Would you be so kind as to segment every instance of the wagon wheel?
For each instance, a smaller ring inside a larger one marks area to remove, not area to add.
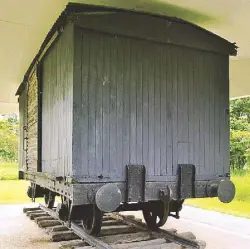
[[[55,199],[55,194],[51,191],[46,191],[44,195],[45,206],[48,208],[52,209],[54,207]]]
[[[82,225],[85,230],[88,234],[98,234],[101,230],[103,213],[100,211],[96,205],[91,205],[88,209],[85,215],[85,216],[82,221]]]
[[[143,211],[143,215],[148,227],[152,230],[157,230],[157,229],[165,224],[167,220],[169,213],[169,203],[167,202],[160,201],[151,205],[147,205],[142,211]]]

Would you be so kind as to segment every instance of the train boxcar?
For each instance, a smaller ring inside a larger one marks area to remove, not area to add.
[[[18,90],[20,111],[20,129],[19,164],[25,178],[32,182],[27,194],[33,199],[44,196],[47,207],[53,207],[56,196],[61,196],[62,202],[57,208],[59,218],[66,220],[77,219],[82,221],[83,227],[90,233],[100,232],[103,212],[109,212],[127,210],[141,210],[149,227],[155,229],[163,225],[170,215],[178,218],[184,200],[188,198],[215,197],[226,203],[232,201],[236,189],[230,180],[229,157],[229,55],[236,55],[236,45],[206,30],[177,18],[105,7],[77,4],[69,4],[51,29],[26,73]]]

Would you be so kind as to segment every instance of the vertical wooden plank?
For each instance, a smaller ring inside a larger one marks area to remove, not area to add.
[[[70,29],[67,33],[67,37],[64,42],[65,58],[66,56],[65,63],[64,61],[66,70],[67,74],[65,78],[65,81],[63,81],[64,87],[66,91],[66,108],[67,112],[66,119],[66,129],[65,133],[67,134],[66,147],[65,149],[67,154],[65,162],[65,166],[68,170],[67,174],[72,176],[72,134],[73,106],[73,56],[74,52],[73,47],[73,24],[72,26],[71,24]]]
[[[143,92],[142,84],[143,78],[142,65],[143,51],[142,46],[143,42],[139,41],[136,41],[136,67],[137,73],[136,82],[137,80],[136,91],[137,95],[136,98],[136,109],[137,107],[136,114],[136,160],[137,164],[142,164],[142,153],[143,149],[142,142],[142,107],[142,90]]]
[[[137,138],[136,133],[136,129],[137,125],[136,121],[137,111],[136,101],[137,95],[136,91],[137,85],[137,77],[136,58],[137,48],[135,44],[135,41],[131,40],[130,45],[131,43],[131,47],[130,62],[131,60],[130,69],[130,95],[129,93],[130,101],[130,135],[129,139],[130,143],[130,163],[132,164],[136,164],[136,156],[137,152],[136,139]]]
[[[102,144],[103,153],[102,151],[103,157],[103,174],[104,178],[109,176],[109,172],[110,162],[109,158],[110,138],[109,132],[110,120],[110,112],[109,108],[110,104],[109,105],[110,86],[111,82],[110,81],[110,69],[111,53],[111,49],[110,38],[106,36],[105,35],[103,42],[104,55],[103,62],[104,60],[103,78],[104,76],[103,85],[103,125],[102,129],[103,133],[103,146]]]
[[[51,102],[52,100],[51,113],[52,131],[54,139],[51,139],[52,159],[51,164],[52,162],[52,173],[53,175],[57,175],[57,167],[56,163],[57,159],[57,144],[58,136],[56,126],[57,119],[56,115],[57,103],[56,99],[57,97],[57,82],[56,73],[55,75],[56,70],[53,70],[52,73],[51,78],[52,76],[52,91]],[[57,68],[56,58],[56,54],[57,46],[55,46],[52,52],[52,67],[53,69]]]
[[[225,56],[219,55],[217,55],[217,60],[220,66],[219,76],[220,88],[220,155],[221,161],[220,165],[219,174],[223,176],[224,174],[229,172],[229,118],[229,112],[228,114],[229,106],[229,83],[228,74],[229,76],[228,67],[228,60]]]
[[[178,108],[177,113],[178,111],[177,125],[178,133],[177,131],[178,137],[178,164],[183,164],[188,163],[188,125],[189,127],[188,120],[188,97],[189,99],[188,92],[188,66],[189,60],[187,52],[188,51],[184,48],[180,49],[179,48],[178,55],[178,100],[177,105],[178,103]],[[182,155],[179,154],[182,153]]]
[[[102,105],[103,101],[103,92],[102,94],[103,86],[103,62],[104,64],[103,57],[104,57],[103,52],[103,37],[99,35],[93,36],[95,37],[93,38],[97,40],[97,53],[96,62],[97,78],[96,99],[96,172],[97,176],[103,175],[102,174],[102,157],[103,159],[102,150],[102,143],[103,145],[102,138],[103,140],[102,131],[102,115],[103,109]]]
[[[51,110],[50,106],[52,105],[51,100],[50,94],[51,92],[51,76],[52,66],[51,55],[48,60],[48,68],[47,66],[48,74],[48,78],[46,95],[48,96],[47,107],[48,117],[46,126],[47,128],[48,133],[44,130],[43,132],[46,140],[46,136],[45,134],[48,134],[49,137],[52,137],[51,122]],[[51,173],[51,159],[52,161],[51,152],[52,152],[51,147],[51,141],[52,140],[48,139],[48,146],[45,145],[48,157],[47,156],[46,165],[47,171],[45,172]],[[43,141],[45,141],[44,138]]]
[[[51,53],[50,59],[50,63],[49,80],[49,93],[47,93],[49,96],[49,107],[48,105],[49,113],[49,126],[48,128],[50,132],[50,138],[53,134],[53,121],[52,123],[53,109],[52,107],[53,103],[53,87],[52,89],[53,81],[52,74],[53,74],[52,70],[53,66],[53,56]],[[53,174],[53,143],[51,139],[49,139],[49,149],[50,147],[49,155],[49,159],[48,170],[50,174]]]
[[[149,73],[148,69],[150,66],[150,62],[148,58],[149,56],[149,52],[148,48],[147,43],[143,43],[142,47],[142,51],[143,71],[143,163],[145,166],[147,170],[146,169],[146,174],[148,174],[148,170],[150,166],[149,161],[149,82],[150,84],[149,77]]]
[[[218,174],[219,174],[220,170],[220,165],[221,161],[220,154],[220,118],[221,120],[220,113],[220,83],[219,72],[220,68],[218,68],[219,66],[217,59],[215,62],[214,60],[215,66],[215,108],[215,130],[214,139],[215,143],[214,150],[214,157],[215,173]]]
[[[225,176],[225,174],[230,172],[230,125],[229,106],[229,60],[228,56],[223,56],[222,58],[221,65],[223,66],[224,80],[223,79],[224,87],[224,92],[223,96],[224,104],[224,111],[223,109],[225,120],[224,134],[224,138],[223,140],[225,144],[224,147],[224,154],[223,158],[224,164],[224,169],[223,173]]]
[[[173,65],[172,56],[173,50],[171,45],[167,45],[166,55],[166,59],[167,57],[166,64],[167,83],[166,92],[166,121],[167,135],[167,139],[166,143],[167,145],[166,149],[167,165],[167,174],[168,176],[172,176],[173,172],[173,123],[173,110],[174,112],[173,105],[174,107],[173,98],[173,80],[172,63]]]
[[[62,91],[63,103],[63,107],[64,117],[61,123],[62,123],[62,133],[64,134],[62,137],[62,148],[63,146],[62,153],[62,163],[64,166],[64,167],[66,174],[69,174],[69,172],[72,172],[69,168],[67,161],[68,161],[67,158],[68,155],[67,150],[67,139],[68,135],[67,128],[67,120],[68,114],[67,101],[67,91],[66,87],[65,82],[67,76],[65,72],[66,71],[67,71],[66,63],[63,63],[66,61],[65,54],[66,53],[60,53],[60,59],[61,63],[60,70],[60,77],[62,80],[61,85],[62,83]],[[60,41],[61,50],[63,51],[64,49],[64,42],[62,41]],[[65,113],[66,111],[66,115]]]
[[[223,73],[224,75],[223,68],[223,64],[220,56],[217,55],[218,75],[218,83],[220,84],[219,91],[219,113],[220,123],[219,128],[220,132],[219,143],[219,153],[220,160],[218,164],[218,173],[219,175],[223,175],[224,167],[224,157],[223,159],[224,153],[225,138],[224,134],[225,124],[225,119],[224,100],[224,95],[223,97],[224,91],[224,80]]]
[[[188,162],[188,149],[189,145],[188,136],[188,126],[189,128],[188,119],[188,104],[189,100],[188,89],[188,67],[189,59],[186,48],[181,48],[183,49],[179,49],[178,54],[178,73],[177,71],[178,77],[177,75],[178,81],[178,98],[177,102],[178,108],[177,113],[177,125],[178,129],[177,134],[178,134],[177,157],[177,163],[180,164],[187,164]]]
[[[86,119],[85,112],[83,117],[82,113],[84,108],[86,108],[86,103],[82,103],[82,87],[85,82],[82,82],[82,70],[86,70],[86,65],[82,65],[82,59],[86,59],[86,54],[83,55],[82,46],[83,46],[82,33],[79,28],[75,27],[74,30],[74,73],[73,78],[74,83],[73,86],[73,97],[74,95],[73,104],[73,137],[72,146],[73,153],[72,170],[72,174],[76,176],[82,176],[86,175],[86,163],[86,148],[83,152],[83,145],[87,139],[82,137],[85,132],[86,127],[84,121]],[[62,129],[61,136],[63,136],[63,132],[65,131],[64,126]],[[60,96],[63,98],[63,95]],[[66,107],[64,103],[65,109]],[[65,172],[66,169],[65,164]],[[63,115],[63,113],[60,114]]]
[[[25,170],[24,166],[26,165],[24,158],[25,155],[24,150],[25,148],[23,147],[24,143],[25,133],[24,129],[23,129],[25,125],[25,103],[26,95],[25,97],[26,90],[24,89],[18,99],[19,105],[19,130],[18,149],[18,166],[19,170]]]
[[[194,134],[194,139],[193,148],[194,158],[193,160],[196,167],[196,174],[199,175],[200,173],[200,163],[199,159],[200,139],[200,122],[199,118],[200,112],[200,87],[199,74],[200,68],[199,59],[198,55],[199,51],[196,51],[194,54],[193,74],[193,89],[194,103],[195,103],[193,111],[193,120],[194,126],[193,124]]]
[[[178,143],[185,142],[185,129],[183,123],[184,125],[185,120],[184,116],[185,116],[185,107],[184,95],[186,94],[184,91],[185,84],[184,80],[186,75],[184,74],[186,73],[185,66],[183,51],[182,47],[177,50],[177,52],[176,56],[178,68],[177,73],[177,81],[178,87],[177,92],[178,96],[177,107],[177,126]]]
[[[188,134],[189,146],[189,150],[188,163],[190,164],[194,164],[194,134],[195,132],[194,127],[195,129],[194,121],[195,123],[194,114],[195,112],[194,107],[195,103],[194,96],[194,75],[195,71],[194,64],[194,56],[195,56],[193,51],[189,51],[188,54],[188,59],[189,57],[188,64],[188,89],[188,97],[189,95],[188,102],[188,125],[189,123],[188,130],[189,128]]]
[[[178,48],[177,48],[173,46],[172,48],[173,48],[171,52],[172,70],[171,76],[173,84],[172,99],[172,112],[173,110],[172,116],[173,114],[172,121],[172,129],[173,138],[172,142],[173,146],[173,159],[172,157],[173,162],[172,175],[176,175],[177,173],[177,166],[178,162],[177,161],[178,153],[177,149],[178,141],[177,124],[178,120],[178,58],[177,60],[178,52]]]
[[[154,80],[155,84],[154,99],[154,134],[155,138],[154,147],[154,159],[155,171],[154,175],[160,176],[161,172],[161,90],[160,86],[161,82],[161,71],[160,73],[161,65],[161,59],[160,61],[162,51],[161,50],[161,46],[157,44],[155,47],[154,58],[154,66],[155,64],[154,71]]]
[[[160,155],[161,153],[160,162],[160,175],[165,176],[167,173],[167,123],[167,117],[166,112],[167,114],[166,102],[167,94],[166,96],[167,80],[167,73],[166,75],[167,66],[166,59],[167,61],[166,54],[166,47],[162,45],[160,53],[161,51],[161,53],[159,57],[160,63],[160,118],[161,116],[160,125]]]
[[[129,140],[130,136],[130,97],[129,99],[130,93],[130,60],[131,52],[130,43],[129,39],[124,39],[123,54],[123,61],[124,81],[124,92],[123,99],[124,97],[123,110],[124,114],[123,115],[123,157],[122,162],[123,166],[125,166],[131,163],[129,154],[130,152],[130,144]]]
[[[209,55],[209,61],[211,70],[211,74],[209,78],[210,82],[210,86],[209,93],[210,91],[209,106],[209,127],[210,125],[209,132],[209,173],[210,175],[215,173],[214,164],[214,146],[215,122],[215,78],[214,76],[215,72],[214,57],[213,55]]]
[[[111,64],[110,73],[110,110],[110,148],[109,146],[110,154],[110,175],[117,176],[117,121],[116,123],[117,117],[117,84],[116,80],[117,70],[117,38],[113,36],[109,39],[111,39],[111,45],[110,47],[111,51],[110,66]]]
[[[116,78],[117,84],[117,174],[120,174],[125,181],[125,174],[126,174],[125,170],[125,166],[123,163],[123,130],[124,100],[124,43],[125,43],[123,38],[118,38],[118,45],[119,43],[117,54],[117,76],[116,74],[117,80]]]
[[[96,86],[97,82],[96,61],[96,55],[98,47],[97,41],[94,38],[92,34],[89,34],[90,38],[90,49],[89,70],[89,90],[88,95],[89,93],[88,100],[89,119],[88,122],[89,126],[88,127],[88,152],[89,166],[88,168],[90,177],[95,177],[96,175],[96,159],[95,161],[96,155]]]
[[[63,86],[62,81],[63,80],[61,76],[61,69],[62,65],[61,60],[61,55],[60,51],[62,50],[61,44],[62,43],[58,42],[57,47],[56,57],[57,65],[55,72],[56,70],[56,75],[58,86],[57,98],[59,102],[63,99],[62,97],[62,90],[61,90]],[[61,138],[63,135],[62,128],[62,124],[61,124],[57,126],[58,132],[58,138],[59,136],[58,145],[58,170],[60,169],[62,177],[63,176],[66,174],[65,170],[65,166],[66,165],[62,164],[61,158],[62,154],[61,149]],[[58,121],[63,119],[64,122],[64,118],[62,118],[62,109],[64,106],[64,102],[60,102],[62,103],[58,106],[58,115],[57,119]]]
[[[57,111],[59,103],[58,104],[57,98],[58,90],[58,86],[56,70],[53,70],[53,76],[52,76],[54,80],[53,93],[54,91],[53,98],[53,112],[52,116],[53,128],[53,133],[54,139],[50,139],[53,141],[53,157],[54,167],[54,171],[53,173],[60,176],[60,169],[57,168],[58,156],[58,138],[59,140],[58,133],[58,127],[57,129],[58,123],[58,115]],[[57,65],[56,55],[57,51],[57,46],[56,46],[53,52],[53,68],[55,68],[60,65]]]
[[[43,94],[42,95],[42,126],[44,132],[44,129],[46,129],[45,120],[47,113],[45,110],[46,107],[47,95],[43,93],[45,93],[46,85],[47,87],[46,80],[47,82],[46,75],[44,73],[46,69],[46,66],[43,60],[42,65],[42,90]],[[43,142],[42,143],[41,148],[43,153],[42,154],[42,170],[44,171],[46,167],[45,160],[46,158],[44,153],[46,152],[45,149],[45,142]],[[43,131],[42,133],[42,141],[43,141],[44,137],[44,133]]]
[[[154,100],[155,94],[155,81],[154,77],[155,67],[154,53],[155,49],[150,43],[148,43],[149,55],[148,59],[151,62],[147,65],[149,66],[147,70],[148,70],[149,74],[148,73],[149,79],[149,85],[148,89],[149,93],[149,167],[148,172],[150,177],[155,175],[155,157],[154,159],[155,153],[154,154],[155,145],[155,133],[154,135],[155,127],[154,128],[155,123],[154,120],[155,116],[155,112],[154,108],[155,102],[154,104],[155,98]]]
[[[206,53],[204,53],[203,58],[203,71],[204,73],[202,79],[203,79],[204,97],[204,111],[203,109],[204,115],[204,162],[204,166],[205,174],[209,174],[210,172],[209,168],[212,167],[209,165],[209,161],[210,147],[209,148],[210,141],[210,135],[209,137],[210,129],[209,110],[210,96],[210,92],[209,90],[210,86],[211,68],[210,62],[208,58],[210,56]]]
[[[178,156],[177,160],[178,164],[188,164],[188,159],[187,155],[188,149],[188,143],[184,142],[178,142],[177,150]]]
[[[199,136],[199,156],[200,174],[203,175],[204,175],[205,171],[205,167],[204,169],[205,164],[204,159],[205,161],[205,123],[204,125],[205,119],[205,115],[204,111],[205,107],[205,95],[206,93],[204,87],[204,71],[205,71],[204,67],[204,63],[203,58],[201,53],[198,54],[199,69],[200,67],[199,74],[199,83],[198,81],[199,87],[200,104],[199,119],[200,123]]]
[[[81,161],[81,169],[80,171],[82,176],[88,176],[89,174],[88,167],[89,169],[89,160],[88,151],[89,147],[88,146],[89,134],[88,129],[89,131],[89,98],[88,94],[89,90],[89,71],[90,49],[90,38],[88,34],[83,34],[82,30],[81,33],[81,68],[81,88],[79,89],[81,96],[81,109],[80,116],[81,114],[80,120],[81,124],[80,125],[80,136],[81,142],[80,140],[81,146],[81,159],[78,161]]]

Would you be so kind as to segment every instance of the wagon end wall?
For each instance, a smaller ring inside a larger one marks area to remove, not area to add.
[[[45,55],[41,63],[42,100],[41,113],[41,127],[42,131],[41,140],[42,145],[41,147],[42,153],[41,157],[42,161],[42,172],[54,176],[58,176],[62,177],[67,176],[71,176],[72,166],[72,131],[73,89],[73,26],[69,23],[65,28],[60,36],[49,49]]]
[[[73,137],[73,175],[76,180],[83,181],[126,181],[126,165],[133,164],[145,165],[148,181],[176,180],[178,164],[195,164],[197,179],[212,179],[216,176],[223,176],[229,172],[228,153],[229,146],[228,107],[229,102],[228,77],[228,56],[223,54],[203,50],[153,42],[139,39],[93,31],[89,31],[83,28],[76,27],[75,36],[74,80]]]

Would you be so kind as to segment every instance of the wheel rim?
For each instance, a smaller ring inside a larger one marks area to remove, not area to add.
[[[44,198],[45,204],[47,208],[51,208],[51,210],[54,206],[55,200],[55,195],[50,191],[49,191],[44,194]]]
[[[142,210],[144,218],[148,226],[151,230],[155,230],[162,226],[166,223],[169,213],[169,203],[164,202],[160,201],[162,202],[158,202],[153,205],[149,205]]]
[[[85,215],[85,216],[82,221],[82,225],[85,230],[88,234],[97,234],[101,231],[103,213],[98,209],[96,205],[91,205],[93,206],[89,207]]]

